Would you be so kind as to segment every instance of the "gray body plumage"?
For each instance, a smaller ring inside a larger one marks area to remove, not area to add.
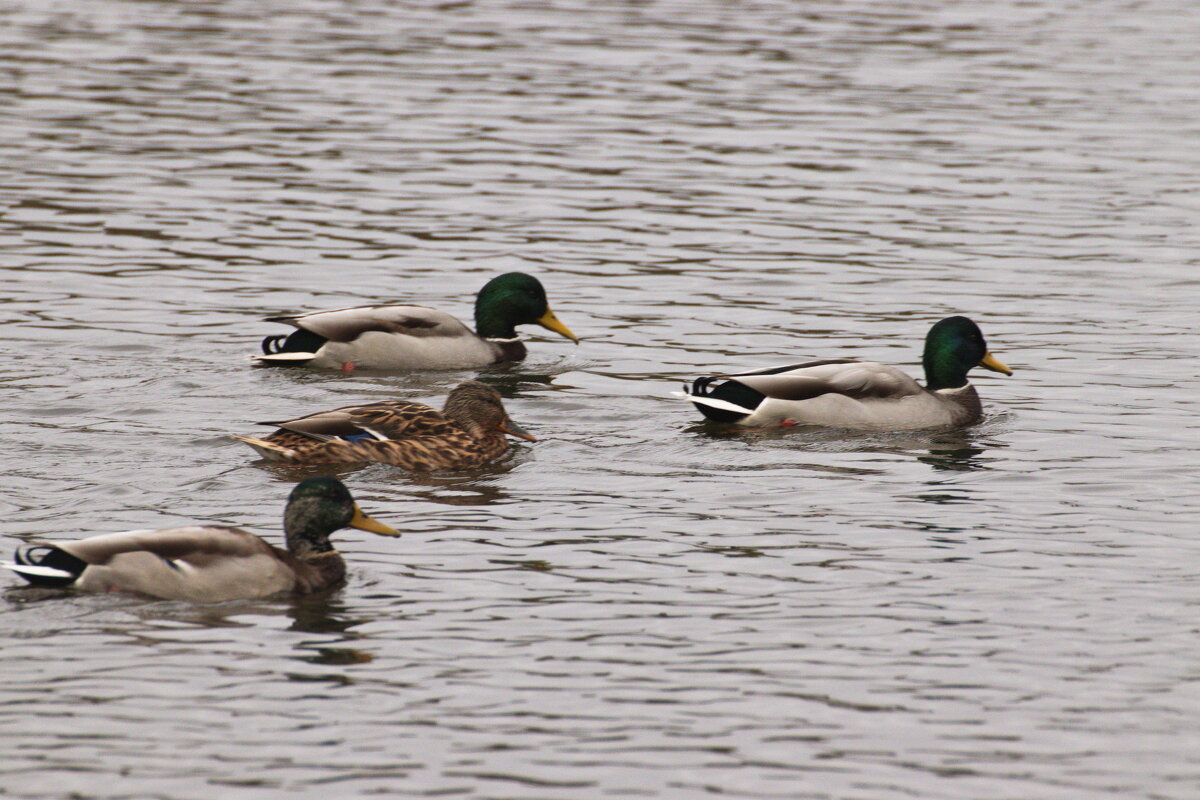
[[[506,360],[518,360],[524,357],[525,347],[518,341],[491,341],[480,337],[463,323],[448,313],[424,306],[393,304],[362,306],[287,316],[269,317],[268,321],[285,323],[328,339],[313,353],[285,352],[252,356],[254,360],[264,363],[297,363],[316,368],[339,368],[348,363],[368,369],[468,368],[481,367]]]
[[[970,383],[960,387],[931,391],[897,368],[874,362],[838,360],[811,362],[766,370],[715,376],[703,380],[707,382],[732,380],[763,394],[761,402],[749,408],[689,391],[680,394],[693,403],[744,415],[734,423],[749,427],[777,425],[787,420],[799,424],[870,430],[909,430],[957,427],[971,424],[981,418],[982,408],[977,392]]]
[[[105,534],[72,541],[34,543],[17,550],[15,563],[0,563],[34,585],[96,592],[119,591],[137,593],[165,599],[210,602],[264,597],[284,592],[302,594],[334,586],[345,578],[345,563],[329,539],[330,534],[346,526],[397,537],[399,532],[363,514],[344,485],[333,477],[315,477],[301,482],[292,490],[284,511],[285,551],[240,528],[218,525],[198,525],[154,530],[144,529]]]

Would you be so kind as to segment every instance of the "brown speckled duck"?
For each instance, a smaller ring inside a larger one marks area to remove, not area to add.
[[[288,550],[281,550],[243,529],[219,525],[191,526],[157,530],[137,530],[106,534],[69,542],[32,544],[17,551],[15,563],[0,563],[34,585],[92,591],[125,591],[166,599],[209,602],[256,598],[286,592],[305,594],[331,587],[345,579],[345,563],[329,541],[330,534],[346,526],[397,537],[401,533],[362,514],[346,487],[335,478],[319,477],[299,482],[290,495],[283,518]]]
[[[485,384],[473,381],[461,384],[450,392],[442,412],[420,403],[408,401],[385,401],[324,411],[286,421],[262,423],[279,429],[266,437],[233,436],[270,461],[297,464],[379,462],[415,471],[473,469],[501,456],[509,449],[505,434],[532,441],[537,440],[508,418],[497,390]]]

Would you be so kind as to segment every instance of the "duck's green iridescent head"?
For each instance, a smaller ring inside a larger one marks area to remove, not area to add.
[[[514,272],[504,274],[490,280],[478,293],[475,304],[475,321],[477,335],[489,339],[512,339],[516,337],[515,325],[536,324],[578,343],[578,338],[558,320],[549,307],[544,288],[538,279],[524,273]]]
[[[941,320],[931,328],[926,338],[923,359],[927,388],[931,390],[957,388],[966,385],[968,372],[977,365],[1010,376],[1013,370],[989,354],[982,332],[972,320],[963,316],[955,316]]]
[[[333,549],[329,539],[330,534],[344,527],[353,527],[383,535],[400,536],[399,532],[368,517],[358,508],[349,491],[341,481],[331,477],[316,477],[303,480],[291,492],[284,514],[284,527],[289,551],[298,555],[326,552]]]

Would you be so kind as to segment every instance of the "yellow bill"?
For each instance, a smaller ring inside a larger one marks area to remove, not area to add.
[[[546,311],[536,322],[541,326],[575,342],[578,343],[579,339],[562,323],[558,319],[552,311],[548,307]]]
[[[987,369],[1010,376],[1013,374],[1013,370],[993,356],[988,351],[978,365]]]
[[[354,511],[354,515],[348,526],[382,535],[397,536],[402,536],[401,532],[398,531],[377,521],[366,515],[355,504]]]

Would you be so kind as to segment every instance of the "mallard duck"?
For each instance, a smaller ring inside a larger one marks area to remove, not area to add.
[[[550,310],[543,285],[531,275],[515,272],[494,277],[479,291],[475,303],[475,333],[446,312],[421,306],[394,304],[371,305],[304,314],[269,317],[266,321],[286,323],[298,329],[289,335],[267,336],[262,343],[263,354],[252,357],[257,363],[271,365],[300,365],[317,368],[417,369],[422,368],[477,368],[500,362],[524,360],[527,350],[515,331],[516,325],[536,324],[578,343],[578,339]]]
[[[936,322],[926,337],[923,359],[926,382],[924,388],[896,367],[850,359],[816,361],[743,373],[698,378],[680,394],[695,405],[710,420],[744,426],[760,426],[800,424],[831,427],[893,431],[959,427],[975,423],[982,417],[982,406],[976,390],[967,380],[967,372],[977,366],[1011,376],[1012,370],[989,353],[982,333],[973,321],[960,315]]]
[[[379,462],[416,471],[475,468],[502,455],[508,448],[505,434],[532,441],[537,440],[510,419],[504,409],[498,391],[485,384],[473,381],[460,384],[451,391],[441,412],[420,403],[408,401],[386,401],[319,412],[287,421],[260,423],[280,429],[265,437],[233,436],[269,460],[298,464],[361,462]]]
[[[16,563],[0,563],[34,585],[94,591],[127,591],[166,599],[207,602],[263,597],[282,592],[301,594],[318,591],[343,581],[345,562],[329,540],[330,534],[346,526],[395,537],[401,533],[362,514],[347,488],[335,478],[319,477],[300,482],[291,493],[283,516],[287,550],[281,550],[243,529],[219,525],[192,526],[157,530],[137,530],[101,535],[65,543],[38,543],[16,551]]]

